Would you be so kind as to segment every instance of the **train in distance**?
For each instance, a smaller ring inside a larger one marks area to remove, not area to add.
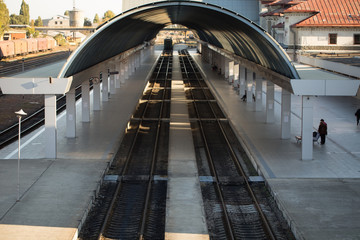
[[[171,38],[168,38],[164,39],[164,51],[172,51],[173,49],[173,45],[172,40]]]
[[[51,50],[56,46],[56,40],[52,38],[30,38],[28,39],[22,39],[12,40],[0,41],[0,59],[7,58],[11,58],[17,56],[21,56],[26,55],[30,53],[35,53],[44,51]]]

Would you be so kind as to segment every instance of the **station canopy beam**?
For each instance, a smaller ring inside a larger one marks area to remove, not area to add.
[[[259,66],[262,68],[274,73],[274,76],[282,76],[286,79],[286,83],[283,87],[293,93],[290,83],[290,79],[295,79],[299,78],[298,74],[287,55],[274,39],[263,29],[255,23],[244,17],[236,13],[217,6],[201,2],[183,1],[163,1],[140,6],[122,13],[97,28],[97,29],[70,57],[60,73],[58,77],[69,77],[116,56],[121,53],[150,41],[154,39],[159,31],[168,26],[174,24],[180,24],[192,30],[196,38],[200,41],[232,54]]]

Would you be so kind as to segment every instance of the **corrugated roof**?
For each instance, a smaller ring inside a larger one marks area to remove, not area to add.
[[[334,26],[349,27],[360,27],[360,0],[308,0],[308,1],[300,3],[285,10],[285,12],[317,12],[315,15],[308,18],[294,25],[294,26],[299,27],[315,26],[330,27]]]
[[[289,78],[298,78],[297,73],[284,51],[281,48],[266,32],[257,25],[249,20],[235,13],[214,5],[191,1],[166,1],[152,3],[135,8],[119,15],[103,25],[80,46],[72,55],[60,74],[61,77],[68,77],[76,74],[130,49],[153,39],[160,30],[171,24],[179,24],[189,27],[199,39],[213,46],[227,51],[248,61],[280,74]]]

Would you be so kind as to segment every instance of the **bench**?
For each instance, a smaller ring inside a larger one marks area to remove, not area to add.
[[[319,144],[320,135],[318,133],[317,135],[313,137],[313,142],[317,142]],[[295,138],[298,144],[300,141],[300,144],[302,140],[302,136],[295,136]]]

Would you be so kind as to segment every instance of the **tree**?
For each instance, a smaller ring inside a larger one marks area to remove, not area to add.
[[[69,11],[67,9],[64,13],[64,16],[69,16]]]
[[[39,32],[35,30],[34,26],[30,27],[28,27],[26,33],[27,37],[30,38],[32,37],[35,38],[39,35]]]
[[[100,19],[99,21],[99,17],[98,14],[96,14],[93,20],[93,23],[99,23]]]
[[[40,16],[38,16],[38,17],[35,21],[34,25],[37,26],[43,26],[43,24],[42,20]]]
[[[24,16],[20,15],[11,14],[10,17],[9,23],[11,24],[20,25],[18,24],[23,24],[23,17]]]
[[[9,12],[6,5],[3,1],[4,0],[0,0],[0,36],[3,36],[4,33],[7,29],[9,25]]]
[[[25,3],[25,1],[23,0],[21,6],[20,10],[20,14],[18,15],[23,16],[22,20],[23,22],[21,23],[26,24],[28,25],[30,20],[29,7],[29,5]]]
[[[56,41],[58,46],[63,46],[67,44],[65,37],[61,34],[57,34],[54,38]]]
[[[109,10],[105,12],[104,15],[103,20],[104,22],[116,16],[115,15],[111,10]]]
[[[92,26],[91,20],[87,18],[85,18],[84,21],[84,26]]]

